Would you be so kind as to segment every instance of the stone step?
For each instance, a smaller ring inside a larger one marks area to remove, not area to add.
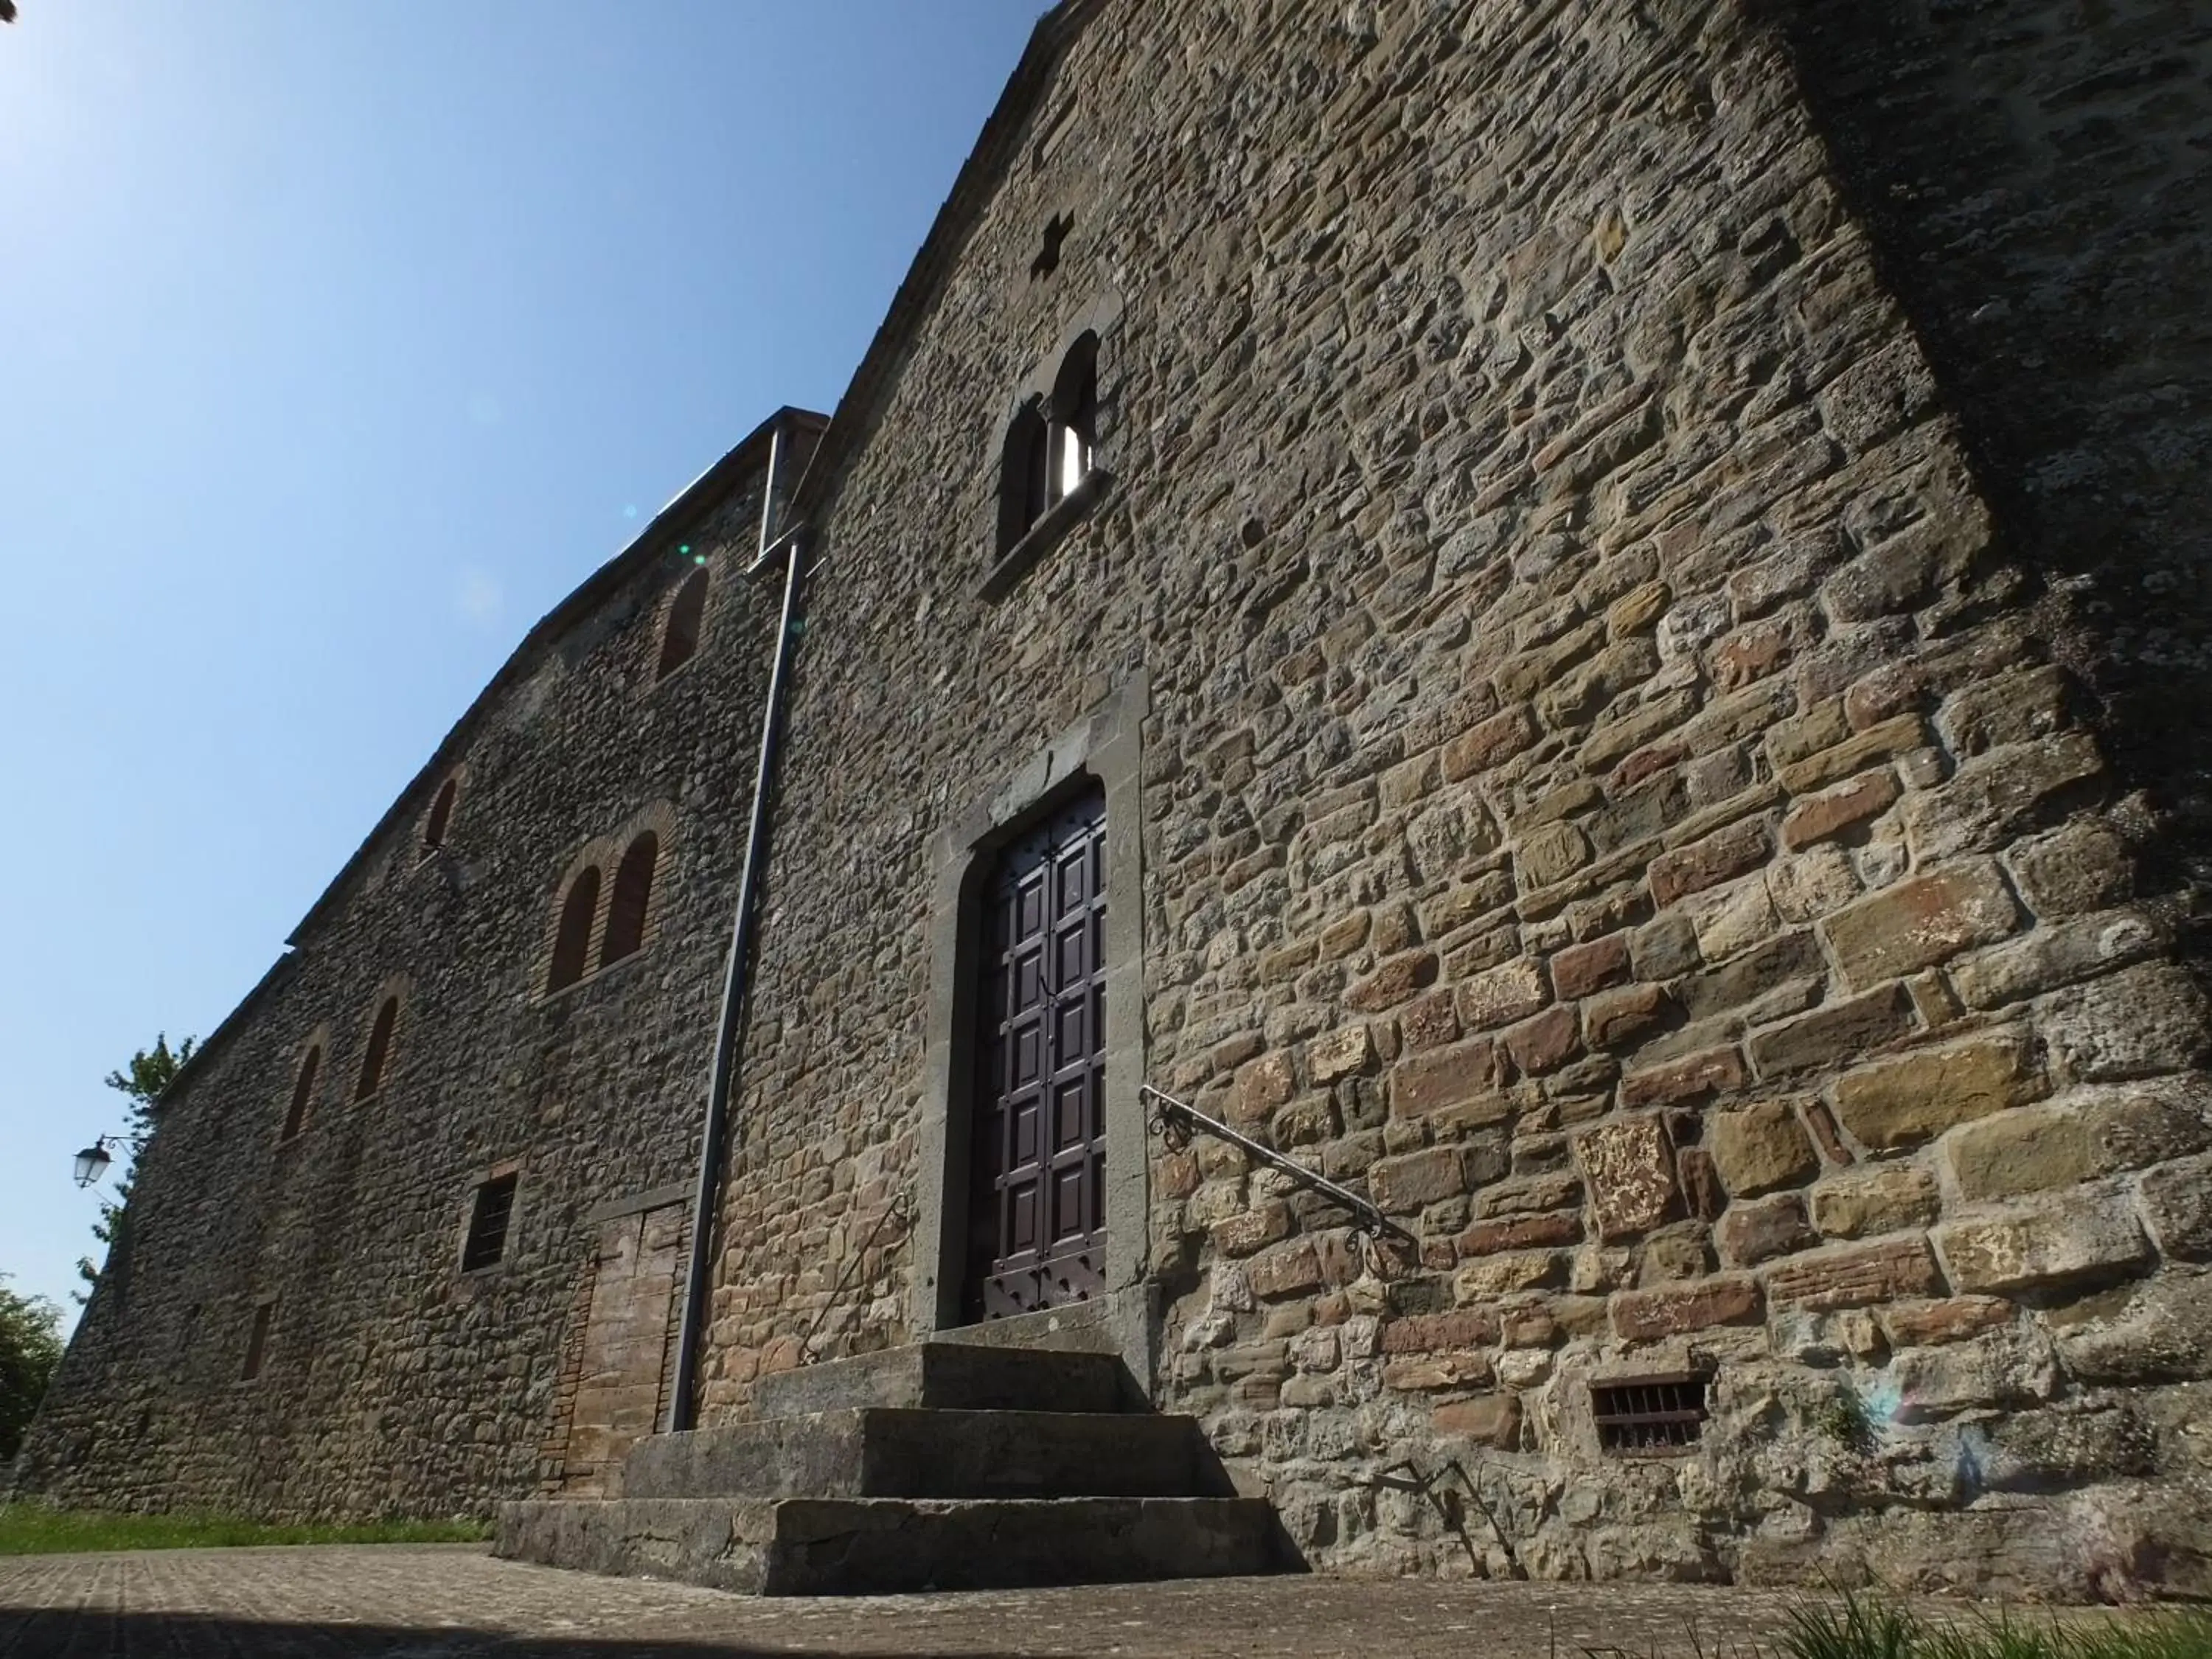
[[[1133,1402],[1133,1383],[1125,1395],[1125,1376],[1119,1358],[1104,1354],[928,1341],[763,1376],[754,1384],[751,1411],[759,1419],[806,1415],[832,1410],[877,1407],[1096,1413],[1119,1412]]]
[[[1127,1413],[869,1408],[825,1412],[647,1437],[633,1447],[623,1467],[623,1496],[632,1498],[771,1498],[788,1497],[1018,1498],[1184,1496],[1228,1491],[1225,1483],[1200,1476],[1213,1461],[1202,1455],[1198,1425],[1190,1419]]]
[[[720,1589],[768,1595],[878,1594],[1260,1574],[1294,1563],[1268,1504],[1260,1498],[1118,1497],[1041,1499],[786,1498],[761,1502],[721,1499],[533,1500],[502,1504],[496,1554],[511,1559],[605,1573],[672,1578]]]

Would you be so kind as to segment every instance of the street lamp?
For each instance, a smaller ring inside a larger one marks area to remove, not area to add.
[[[89,1188],[103,1176],[113,1160],[106,1149],[110,1141],[122,1138],[102,1135],[95,1139],[93,1144],[76,1153],[74,1165],[76,1183],[81,1188]]]

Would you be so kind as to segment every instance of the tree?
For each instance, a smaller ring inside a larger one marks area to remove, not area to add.
[[[0,1466],[4,1466],[17,1451],[64,1349],[59,1333],[60,1310],[51,1301],[12,1291],[0,1282]],[[10,1276],[0,1273],[0,1281]]]
[[[126,1069],[111,1073],[104,1081],[130,1100],[123,1139],[130,1152],[111,1200],[102,1200],[100,1218],[93,1225],[95,1237],[112,1249],[124,1225],[127,1204],[135,1180],[137,1159],[157,1126],[161,1096],[194,1054],[198,1039],[189,1036],[173,1052],[166,1042],[166,1033],[160,1033],[154,1050],[138,1050]],[[80,1258],[77,1272],[88,1287],[96,1283],[100,1267],[88,1256]],[[88,1291],[74,1293],[80,1305],[88,1298]]]

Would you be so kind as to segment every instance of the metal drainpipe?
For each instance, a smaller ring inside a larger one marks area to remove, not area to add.
[[[766,703],[744,862],[712,1064],[691,1222],[690,1249],[666,1428],[671,1432],[691,1429],[697,1421],[696,1381],[698,1350],[708,1310],[715,1215],[754,933],[760,881],[767,854],[769,798],[776,761],[805,558],[802,526],[794,526],[770,544],[768,539],[781,432],[773,434],[763,516],[761,564],[781,550],[786,564],[782,606]]]

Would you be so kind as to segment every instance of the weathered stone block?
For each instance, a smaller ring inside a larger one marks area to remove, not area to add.
[[[1457,782],[1510,758],[1534,741],[1538,730],[1528,709],[1523,705],[1506,709],[1475,726],[1444,746],[1441,758],[1445,781]]]
[[[1583,832],[1571,823],[1556,823],[1544,825],[1521,838],[1513,851],[1516,877],[1524,890],[1545,888],[1564,880],[1590,860],[1590,848]]]
[[[1663,854],[1650,865],[1649,878],[1655,901],[1662,906],[1671,905],[1686,896],[1707,890],[1759,866],[1772,851],[1765,823],[1753,817],[1731,825],[1677,851]]]
[[[1454,992],[1448,988],[1430,994],[1403,1007],[1397,1017],[1407,1049],[1418,1051],[1437,1048],[1456,1040],[1461,1032]]]
[[[1359,1024],[1310,1042],[1305,1051],[1308,1071],[1316,1085],[1328,1085],[1364,1071],[1376,1058],[1371,1035],[1365,1024]]]
[[[1465,1194],[1466,1185],[1459,1153],[1456,1148],[1436,1147],[1377,1161],[1368,1171],[1370,1192],[1378,1207],[1389,1213],[1406,1213],[1419,1210],[1422,1206]]]
[[[1942,1148],[1960,1194],[1968,1200],[2008,1198],[2054,1188],[2069,1187],[2100,1176],[2138,1168],[2203,1149],[2209,1138],[2202,1114],[2152,1088],[2097,1090],[2063,1102],[2008,1111],[1963,1126],[1947,1137]]]
[[[2149,1171],[2142,1179],[2140,1192],[2143,1215],[2161,1254],[2171,1259],[2196,1261],[2212,1261],[2212,1158],[2198,1157],[2182,1160]]]
[[[2126,900],[2133,890],[2133,856],[2124,842],[2106,823],[2082,817],[2045,836],[2014,844],[2002,856],[2023,900],[2038,916],[2051,921],[2092,911]]]
[[[1741,1054],[1730,1046],[1696,1052],[1665,1064],[1628,1074],[1620,1082],[1620,1097],[1622,1107],[1632,1109],[1674,1103],[1741,1087],[1747,1078]]]
[[[1638,1117],[1605,1125],[1577,1137],[1574,1147],[1589,1189],[1591,1211],[1600,1238],[1608,1241],[1633,1236],[1657,1225],[1673,1212],[1676,1198],[1672,1149],[1662,1125],[1656,1117]]]
[[[1279,1200],[1269,1199],[1245,1212],[1223,1219],[1212,1230],[1215,1248],[1226,1256],[1239,1258],[1253,1255],[1268,1244],[1278,1242],[1289,1235],[1291,1222],[1287,1206]]]
[[[1571,1212],[1562,1211],[1517,1215],[1504,1218],[1475,1222],[1459,1234],[1455,1245],[1461,1257],[1488,1255],[1505,1251],[1559,1247],[1580,1242],[1583,1232],[1580,1217]]]
[[[2119,912],[2084,917],[2039,930],[1955,962],[1949,970],[1952,982],[1966,1006],[1988,1010],[2059,987],[2088,979],[2151,955],[2160,945],[2159,933],[2148,921],[2136,914]]]
[[[1912,1300],[1890,1304],[1875,1314],[1890,1344],[1896,1347],[1935,1346],[1966,1340],[2011,1324],[2018,1311],[2016,1304],[2002,1297],[1980,1296],[1962,1296],[1929,1300]]]
[[[2079,1189],[2038,1206],[1948,1224],[1936,1229],[1936,1240],[1953,1284],[1963,1291],[2005,1292],[2075,1280],[2112,1276],[2135,1269],[2148,1258],[2149,1247],[2134,1212],[2122,1194],[2109,1190]]]
[[[1875,1062],[1846,1073],[1835,1085],[1835,1110],[1844,1125],[1864,1146],[1893,1148],[1929,1139],[1954,1126],[2027,1102],[2039,1091],[2040,1082],[2032,1069],[2027,1032],[2015,1030],[1984,1034],[1960,1042]]]
[[[1788,984],[1816,983],[1826,977],[1827,968],[1817,941],[1811,933],[1803,931],[1780,935],[1720,967],[1684,978],[1674,992],[1686,1017],[1692,1020],[1706,1019],[1759,1001]]]
[[[1784,818],[1782,831],[1784,842],[1792,852],[1800,851],[1879,815],[1894,803],[1900,792],[1894,773],[1887,768],[1862,775],[1847,782],[1799,802]]]
[[[2052,1335],[2067,1370],[2082,1383],[2131,1386],[2197,1380],[2212,1376],[2212,1277],[2199,1271],[2175,1268],[2139,1285],[2115,1290],[2075,1306],[2053,1322]]]
[[[1611,1298],[1611,1313],[1615,1334],[1626,1341],[1650,1341],[1717,1326],[1758,1323],[1764,1316],[1765,1300],[1758,1283],[1747,1277],[1727,1277],[1686,1287],[1621,1291]]]
[[[1502,1076],[1496,1044],[1488,1039],[1480,1039],[1413,1055],[1394,1067],[1390,1076],[1392,1110],[1401,1118],[1424,1115],[1496,1092]]]
[[[1863,987],[1944,961],[1971,945],[1991,942],[2012,932],[2018,913],[1994,862],[1977,860],[1906,881],[1874,895],[1820,923],[1820,931],[1851,983]]]
[[[1915,1012],[1905,987],[1895,983],[1843,1001],[1830,1004],[1752,1034],[1745,1046],[1758,1074],[1770,1079],[1810,1068],[1825,1068],[1865,1050],[1897,1040],[1915,1030]]]
[[[1231,1115],[1241,1123],[1249,1125],[1264,1121],[1279,1107],[1287,1103],[1296,1091],[1296,1079],[1290,1055],[1275,1053],[1250,1062],[1237,1072],[1231,1103]]]
[[[1682,902],[1682,911],[1693,927],[1700,956],[1708,963],[1721,963],[1774,935],[1780,923],[1764,881],[1754,877],[1728,887],[1695,894]]]
[[[1389,1321],[1381,1327],[1380,1347],[1385,1354],[1425,1353],[1459,1349],[1474,1349],[1495,1345],[1500,1336],[1499,1316],[1492,1309],[1463,1308],[1447,1312],[1407,1316]]]
[[[1731,1267],[1748,1267],[1817,1243],[1817,1237],[1808,1222],[1803,1199],[1796,1194],[1784,1194],[1765,1200],[1733,1204],[1714,1229],[1714,1239],[1723,1263]]]
[[[1540,964],[1534,958],[1522,957],[1478,975],[1459,987],[1462,1023],[1470,1030],[1480,1031],[1510,1024],[1542,1008],[1551,999]]]
[[[2007,744],[2040,742],[2058,732],[2064,726],[2068,682],[2063,670],[2049,664],[1996,676],[1966,685],[1948,696],[1936,716],[1936,726],[1953,754],[1970,758]]]
[[[1525,1074],[1536,1075],[1553,1071],[1580,1051],[1579,1024],[1574,1008],[1560,1004],[1504,1031],[1501,1041],[1517,1067]]]
[[[1873,763],[1919,747],[1925,739],[1924,729],[1917,715],[1905,714],[1896,717],[1858,732],[1838,744],[1802,760],[1777,766],[1777,777],[1792,795],[1806,795],[1866,769]]]
[[[1899,1353],[1890,1367],[1888,1382],[1898,1396],[1897,1419],[1907,1423],[1927,1422],[1971,1408],[2021,1407],[2048,1400],[2057,1391],[2057,1370],[2050,1342],[2039,1333],[2014,1325],[1971,1339],[1939,1346],[1911,1348]]]
[[[1767,1272],[1763,1279],[1768,1298],[1776,1304],[1796,1304],[1819,1310],[1877,1304],[1940,1292],[1943,1285],[1926,1238],[1917,1235],[1881,1240],[1871,1243],[1831,1247],[1795,1258]]]
[[[1550,959],[1551,979],[1559,998],[1577,1000],[1606,987],[1620,982],[1629,974],[1629,940],[1625,933],[1613,933],[1559,951]]]
[[[1935,860],[1960,853],[1996,849],[2032,823],[2038,808],[2054,793],[2100,775],[2105,764],[2093,738],[2075,732],[2035,743],[2009,745],[1968,761],[1941,787],[1909,794],[1900,811],[1915,860]]]
[[[1740,1199],[1808,1182],[1820,1170],[1819,1158],[1789,1101],[1771,1100],[1715,1114],[1709,1125],[1711,1152],[1727,1190]]]
[[[1246,1265],[1247,1280],[1255,1296],[1272,1299],[1318,1289],[1324,1281],[1318,1255],[1311,1238],[1297,1238],[1258,1253]]]
[[[1461,1267],[1453,1278],[1454,1300],[1462,1304],[1484,1301],[1522,1291],[1565,1285],[1566,1278],[1566,1257],[1553,1252],[1528,1252],[1506,1255],[1474,1261]]]
[[[1438,963],[1434,953],[1425,950],[1407,951],[1385,960],[1366,976],[1353,982],[1344,994],[1345,1005],[1358,1012],[1375,1012],[1392,1008],[1407,1000],[1435,980]]]
[[[1812,1223],[1825,1237],[1856,1238],[1925,1226],[1936,1219],[1942,1204],[1934,1175],[1918,1164],[1886,1164],[1838,1176],[1811,1188],[1808,1196]]]
[[[1436,1407],[1431,1413],[1431,1426],[1438,1434],[1468,1439],[1503,1449],[1510,1449],[1518,1445],[1521,1409],[1517,1396],[1510,1393],[1498,1393]]]
[[[2208,1045],[2205,998],[2186,970],[2170,963],[2146,963],[2052,996],[2042,1027],[2056,1068],[2076,1079],[2093,1081],[2124,1079],[2185,1069],[2202,1059]]]
[[[1631,985],[1598,994],[1583,1006],[1584,1038],[1593,1047],[1620,1048],[1632,1045],[1658,1027],[1668,1005],[1667,994],[1659,985]]]

